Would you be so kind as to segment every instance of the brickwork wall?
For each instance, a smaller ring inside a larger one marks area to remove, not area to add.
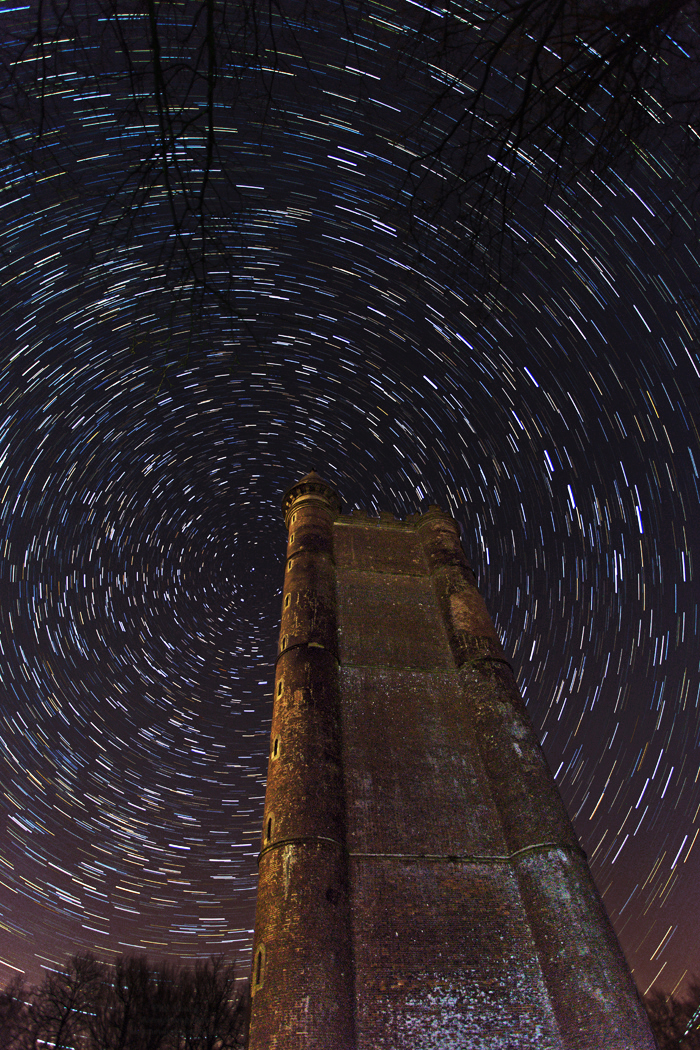
[[[585,861],[450,517],[436,509],[405,524],[388,520],[370,521],[360,515],[336,520],[334,529],[342,731],[356,993],[357,1050],[436,1050],[441,1047],[582,1050],[651,1050],[653,1043],[627,967],[592,882]]]
[[[346,860],[332,844],[311,837],[307,842],[295,840],[271,849],[261,858],[254,947],[250,1048],[260,1050],[354,1050],[356,1045],[351,1020],[354,1011],[351,956],[348,950],[348,886]],[[264,950],[259,983],[256,974],[258,954]]]
[[[400,1050],[457,1046],[501,1049],[505,1032],[516,1033],[521,1050],[558,1050],[562,1047],[516,878],[504,859],[487,866],[471,858],[490,856],[505,858],[506,842],[467,710],[420,534],[394,525],[361,524],[336,524],[334,542],[337,575],[341,708],[356,985],[357,1050]]]
[[[505,840],[474,737],[465,721],[465,710],[456,673],[345,665],[341,672],[345,782],[348,820],[347,843],[350,852],[404,853],[447,856],[488,853],[502,855],[506,852]]]
[[[351,875],[355,949],[358,1050],[505,1050],[563,1050],[519,893],[518,880],[507,865],[489,866],[456,861],[361,857],[351,859]]]
[[[645,1048],[656,1049],[628,967],[592,880],[584,856],[566,851],[553,849],[521,856],[514,863],[529,922],[538,948],[541,966],[560,1029],[565,1034],[567,1048],[622,1050]]]

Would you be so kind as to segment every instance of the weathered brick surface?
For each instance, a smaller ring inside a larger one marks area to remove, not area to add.
[[[461,545],[455,522],[436,507],[399,523],[390,516],[340,515],[336,494],[312,472],[286,494],[284,508],[289,531],[255,933],[250,1050],[653,1050],[654,1044],[626,966]]]
[[[446,669],[454,667],[445,639],[444,628],[435,615],[435,600],[430,580],[426,577],[403,575],[376,574],[364,571],[338,573],[343,586],[339,589],[339,615],[340,619],[339,652],[341,665],[382,663],[387,666],[427,668],[442,667]]]
[[[261,985],[256,985],[255,955],[253,970],[253,1001],[249,1047],[276,1050],[354,1050],[352,960],[348,931],[348,886],[346,858],[343,850],[331,843],[311,839],[306,842],[294,841],[269,850],[261,856],[257,902],[255,954],[264,946],[265,956]]]
[[[459,672],[464,700],[488,777],[491,791],[496,803],[510,853],[545,843],[555,843],[578,851],[578,842],[516,685],[511,669],[500,660],[483,660],[470,665],[463,665]]]
[[[342,715],[349,851],[443,855],[489,853],[502,855],[507,851],[504,838],[455,671],[434,673],[393,669],[345,666],[341,672]]]
[[[491,866],[442,861],[352,858],[351,873],[355,963],[357,975],[357,1050],[435,1050],[448,1047],[469,1050],[500,1050],[508,1046],[526,1050],[561,1050],[562,1045],[538,964],[535,946],[523,911],[516,877],[507,866]]]
[[[335,575],[333,556],[333,504],[324,497],[323,486],[313,482],[297,487],[297,497],[288,514],[290,537],[285,571],[279,653],[276,668],[270,756],[262,835],[253,955],[251,1025],[249,1043],[251,1050],[355,1050],[353,984],[340,711],[338,680]]]
[[[565,850],[553,850],[522,855],[515,863],[529,924],[535,935],[542,969],[561,1030],[568,1036],[566,1046],[584,1050],[628,1050],[632,1047],[655,1047],[644,1025],[640,1024],[639,1002],[633,982],[615,935],[610,925],[583,856]]]
[[[427,568],[421,538],[416,530],[406,529],[402,522],[379,526],[378,519],[367,519],[359,515],[345,520],[348,524],[337,523],[334,532],[335,563],[339,572],[355,570],[394,574],[426,576]]]
[[[340,730],[340,706],[337,682],[337,665],[331,654],[324,650],[291,649],[278,664],[278,681],[284,686],[274,710],[271,736],[272,744],[266,796],[263,845],[269,818],[273,817],[274,841],[292,836],[323,835],[339,842],[344,842],[345,821]],[[277,756],[272,757],[276,740]]]

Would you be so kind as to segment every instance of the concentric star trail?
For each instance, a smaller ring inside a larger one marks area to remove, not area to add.
[[[385,50],[368,36],[361,66],[326,26],[304,70],[290,65],[281,100],[262,127],[222,106],[217,134],[237,187],[219,237],[227,245],[226,298],[175,293],[157,260],[168,226],[158,205],[136,218],[138,236],[121,240],[95,226],[119,150],[114,96],[87,99],[84,84],[64,81],[79,113],[51,162],[70,174],[37,184],[30,170],[7,160],[2,194],[3,307],[0,382],[0,781],[3,791],[0,873],[0,976],[24,969],[30,978],[84,946],[106,957],[135,949],[186,960],[225,950],[245,963],[250,946],[285,538],[279,507],[283,491],[312,466],[337,487],[347,505],[404,515],[436,502],[453,513],[640,990],[656,979],[670,990],[698,965],[700,832],[697,544],[700,497],[698,255],[668,156],[648,157],[633,176],[586,182],[551,203],[543,223],[523,204],[517,234],[530,252],[488,304],[460,256],[460,231],[448,222],[417,228],[405,189],[407,134],[422,86],[401,94],[384,74]]]

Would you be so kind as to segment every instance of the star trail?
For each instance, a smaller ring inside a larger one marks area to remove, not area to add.
[[[319,9],[315,25],[284,26],[285,45],[260,79],[231,65],[217,69],[216,154],[209,176],[211,248],[206,282],[176,270],[167,188],[156,174],[140,202],[122,172],[148,152],[153,130],[130,113],[117,67],[91,85],[69,38],[53,84],[55,118],[38,147],[24,128],[3,157],[0,391],[0,773],[3,831],[0,847],[0,979],[24,970],[30,980],[82,947],[110,959],[127,950],[188,961],[223,951],[248,967],[272,700],[271,687],[286,539],[279,509],[283,490],[313,467],[338,489],[346,507],[406,515],[436,502],[453,514],[640,991],[657,982],[669,991],[700,967],[700,779],[697,546],[700,493],[699,248],[669,148],[641,156],[635,171],[577,182],[546,205],[525,199],[512,228],[514,247],[528,252],[499,283],[482,281],[462,256],[463,233],[447,212],[412,208],[410,163],[420,152],[418,116],[439,70],[386,71],[410,25],[392,7],[371,2],[360,9],[351,42],[334,7]],[[172,147],[186,179],[200,179],[208,127],[192,118]],[[19,39],[29,9],[0,4],[2,31]],[[202,244],[196,223],[185,230],[189,245]]]

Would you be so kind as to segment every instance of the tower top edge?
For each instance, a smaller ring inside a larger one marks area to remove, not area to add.
[[[366,525],[383,527],[419,529],[426,525],[440,521],[459,531],[456,521],[452,515],[436,504],[431,504],[427,511],[410,514],[403,519],[396,518],[391,512],[383,511],[376,517],[363,510],[355,510],[342,514],[342,501],[334,488],[312,469],[288,489],[283,496],[282,507],[285,522],[289,527],[289,520],[293,505],[298,500],[304,497],[314,499],[326,503],[337,525]]]
[[[335,516],[340,514],[342,503],[338,494],[315,470],[311,470],[285,492],[282,502],[282,509],[286,522],[292,506],[296,500],[303,496],[310,496],[327,503]]]
[[[347,514],[338,515],[335,520],[335,525],[366,526],[405,529],[419,529],[424,526],[440,522],[459,532],[458,526],[454,517],[437,505],[431,505],[427,511],[407,515],[405,519],[397,519],[391,512],[381,512],[378,517],[372,516],[363,510],[354,510]]]

